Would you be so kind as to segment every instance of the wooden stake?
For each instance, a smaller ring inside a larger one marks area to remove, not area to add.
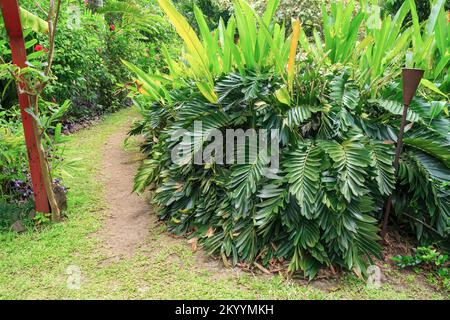
[[[41,154],[39,151],[39,140],[36,134],[37,130],[36,124],[32,116],[26,111],[30,106],[30,100],[27,94],[22,91],[27,91],[25,81],[19,81],[18,86],[18,94],[21,111],[22,120],[31,176],[35,201],[35,208],[37,212],[49,213],[50,209],[46,186],[45,188],[44,174],[41,169]],[[1,7],[5,25],[10,41],[12,56],[12,60],[14,64],[21,68],[26,68],[26,54],[24,41],[21,24],[19,8],[17,0],[1,0]]]

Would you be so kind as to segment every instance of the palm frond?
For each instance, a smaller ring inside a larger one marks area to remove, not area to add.
[[[296,197],[301,209],[302,215],[307,216],[313,216],[317,213],[311,211],[318,199],[320,184],[320,170],[322,155],[322,150],[310,141],[298,146],[296,150],[292,152],[286,157],[286,161],[284,163],[284,169],[289,185],[289,191]]]
[[[351,201],[352,196],[356,196],[356,197],[364,195],[367,191],[364,183],[368,174],[366,169],[370,162],[370,157],[369,153],[361,142],[358,141],[361,137],[355,136],[340,144],[335,141],[320,141],[320,147],[329,155],[333,162],[333,167],[336,171],[338,176],[338,183],[340,191],[347,201]]]

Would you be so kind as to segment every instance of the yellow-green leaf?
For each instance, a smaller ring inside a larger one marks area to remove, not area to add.
[[[275,94],[279,102],[284,103],[282,104],[290,105],[290,98],[289,93],[286,87],[283,87],[279,89],[275,92]]]
[[[203,95],[208,101],[212,103],[216,103],[218,102],[218,98],[215,92],[213,87],[210,83],[206,82],[201,82],[203,83],[198,82],[197,85],[198,88]]]
[[[184,41],[188,50],[197,63],[201,66],[203,70],[198,70],[206,73],[204,74],[209,74],[208,67],[208,60],[206,51],[201,42],[192,28],[187,21],[176,9],[172,2],[168,0],[157,0],[160,6],[166,14],[169,19],[174,26],[177,32]]]
[[[34,32],[39,33],[47,33],[48,31],[48,23],[44,20],[40,18],[32,13],[22,8],[20,8],[21,19],[24,30],[26,28],[32,29]]]
[[[444,93],[432,82],[426,79],[422,79],[420,83],[429,89],[445,97],[446,98],[448,98],[448,96]]]
[[[289,88],[292,92],[292,90],[294,75],[295,68],[294,67],[297,48],[299,40],[300,28],[301,28],[300,24],[300,20],[297,18],[294,23],[293,28],[293,32],[290,46],[290,50],[288,66],[288,80]]]

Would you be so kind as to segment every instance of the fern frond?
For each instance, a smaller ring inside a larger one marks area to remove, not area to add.
[[[374,140],[370,140],[368,146],[370,150],[371,164],[375,171],[376,175],[376,179],[380,193],[384,195],[390,195],[395,185],[395,174],[393,166],[394,151],[392,145],[382,143]]]
[[[335,141],[321,141],[320,146],[330,157],[334,163],[333,167],[336,171],[338,176],[338,182],[340,191],[347,201],[350,202],[353,196],[363,196],[367,191],[365,187],[365,181],[368,174],[367,170],[365,169],[370,163],[370,158],[369,153],[361,142],[359,142],[361,136],[355,136],[340,144]]]
[[[302,214],[305,216],[315,215],[310,210],[316,202],[320,187],[320,168],[322,160],[321,157],[321,149],[310,141],[298,146],[296,150],[288,154],[284,163],[284,171],[289,184],[289,190],[296,198],[301,208]]]
[[[257,187],[266,172],[269,161],[269,158],[264,149],[259,153],[256,149],[256,154],[250,154],[249,157],[250,163],[233,166],[229,185],[229,189],[232,193],[231,196],[234,202],[235,209],[236,209],[245,217],[248,213],[249,204],[251,203],[251,199],[257,191]],[[251,147],[249,151],[253,151]]]
[[[394,100],[378,99],[376,100],[372,100],[376,105],[389,112],[392,114],[402,116],[404,107],[402,103]],[[407,114],[407,121],[412,122],[424,121],[423,120],[419,114],[415,112],[410,109],[408,109]]]

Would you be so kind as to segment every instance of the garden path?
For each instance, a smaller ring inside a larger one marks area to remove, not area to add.
[[[145,241],[151,220],[151,209],[144,197],[132,192],[133,188],[133,178],[136,172],[141,156],[138,152],[129,153],[125,150],[124,144],[131,121],[128,121],[120,126],[117,131],[108,138],[103,147],[103,157],[101,171],[101,175],[105,183],[108,207],[106,219],[103,228],[99,231],[99,235],[108,251],[116,256],[132,256],[136,248]]]

